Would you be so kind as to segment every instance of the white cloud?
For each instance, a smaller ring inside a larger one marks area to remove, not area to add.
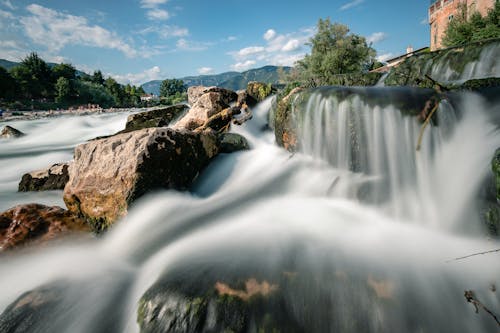
[[[176,26],[164,25],[161,26],[155,25],[142,30],[137,33],[141,34],[145,34],[154,33],[158,34],[160,38],[166,39],[174,37],[184,37],[189,35],[189,30],[186,28]]]
[[[108,74],[111,76],[118,82],[122,84],[128,84],[137,85],[154,80],[160,80],[163,76],[160,67],[155,66],[151,68],[139,73],[130,73],[123,75],[118,75]]]
[[[272,29],[268,29],[263,36],[263,38],[267,41],[271,40],[272,39],[276,36],[276,31]]]
[[[187,51],[201,51],[206,50],[209,46],[213,45],[211,43],[207,42],[203,42],[189,41],[183,38],[182,38],[177,41],[176,46],[178,50]]]
[[[156,8],[160,5],[167,3],[168,0],[141,0],[141,7],[144,8]]]
[[[253,60],[248,60],[246,61],[237,63],[232,65],[231,68],[236,71],[242,71],[248,69],[257,63]]]
[[[384,40],[387,38],[387,34],[383,32],[376,32],[367,37],[367,42],[370,44],[374,44]]]
[[[390,59],[394,57],[394,54],[392,53],[385,53],[383,54],[382,54],[378,56],[377,55],[377,60],[381,62],[385,62]]]
[[[420,22],[420,24],[424,25],[428,25],[429,23],[429,21],[427,17],[423,18]]]
[[[265,51],[265,48],[261,46],[252,46],[244,48],[236,52],[236,56],[240,58],[244,58],[248,56],[257,54],[262,52]]]
[[[9,19],[14,19],[14,15],[11,12],[0,10],[0,18]],[[1,25],[1,21],[0,23]]]
[[[168,20],[170,16],[170,15],[168,12],[168,11],[160,9],[154,9],[147,11],[147,15],[150,20]]]
[[[31,4],[26,8],[32,15],[19,19],[22,25],[25,33],[31,40],[37,44],[46,46],[51,53],[58,52],[67,45],[80,45],[117,50],[129,57],[135,57],[140,54],[130,45],[120,38],[117,34],[97,25],[90,25],[85,17],[79,16],[75,16],[60,12],[35,4]]]
[[[202,75],[210,74],[214,72],[213,68],[209,67],[202,67],[198,69],[198,73]]]
[[[228,36],[224,41],[230,42],[232,41],[236,41],[238,38],[235,36]]]
[[[5,1],[1,1],[1,4],[5,6],[6,7],[11,10],[15,10],[16,8],[11,2],[10,0],[3,0]]]
[[[299,49],[301,46],[299,40],[295,39],[291,39],[283,46],[282,51],[287,52],[295,51]]]
[[[340,7],[340,10],[343,11],[357,6],[363,3],[365,1],[363,0],[353,0],[347,3],[346,3]]]

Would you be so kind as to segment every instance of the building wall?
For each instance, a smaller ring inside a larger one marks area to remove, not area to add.
[[[478,11],[483,16],[487,14],[488,9],[492,8],[496,0],[435,0],[429,8],[429,17],[431,41],[431,50],[434,50],[442,48],[442,39],[448,24],[454,17],[459,15],[459,9],[461,4],[466,4],[467,8],[467,15],[469,15],[476,11]]]

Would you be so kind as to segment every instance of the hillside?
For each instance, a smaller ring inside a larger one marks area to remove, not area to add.
[[[245,89],[249,81],[256,81],[268,83],[276,83],[279,81],[278,72],[278,66],[265,66],[257,69],[253,69],[243,72],[229,72],[213,75],[208,75],[192,76],[181,78],[188,87],[197,85],[210,86],[217,86],[222,87],[236,91],[236,90]],[[162,80],[155,80],[143,84],[142,87],[147,93],[152,93],[158,95]],[[286,73],[292,68],[290,67],[282,67]]]
[[[5,69],[9,70],[14,67],[15,67],[20,63],[9,61],[4,59],[0,59],[0,67],[4,67]]]

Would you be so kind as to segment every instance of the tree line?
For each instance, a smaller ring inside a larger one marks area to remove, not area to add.
[[[0,66],[0,106],[14,109],[50,109],[65,108],[72,106],[91,104],[106,108],[113,107],[126,107],[145,106],[140,97],[145,94],[143,88],[134,86],[129,84],[125,85],[120,84],[114,79],[110,77],[105,78],[99,69],[91,75],[77,71],[75,67],[70,64],[61,63],[51,66],[33,52],[26,56],[18,66],[14,67],[9,71]]]

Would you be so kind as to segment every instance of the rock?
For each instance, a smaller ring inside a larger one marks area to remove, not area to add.
[[[234,133],[225,133],[218,136],[218,141],[219,151],[222,153],[232,153],[238,151],[245,150],[249,150],[250,146],[246,138],[238,134]]]
[[[275,129],[275,135],[277,144],[292,152],[297,149],[297,136],[295,127],[292,123],[291,116],[292,105],[294,100],[300,92],[305,89],[298,87],[291,90],[287,95],[277,102],[276,109],[274,113],[274,120],[273,124]]]
[[[304,331],[294,318],[292,311],[284,305],[284,296],[280,284],[259,279],[251,277],[230,278],[230,282],[226,280],[215,280],[210,277],[197,282],[190,278],[163,278],[149,289],[142,297],[139,302],[137,319],[142,333],[149,332],[298,332]]]
[[[215,135],[208,133],[196,133],[184,131],[179,131],[168,128],[151,128],[113,136],[109,138],[89,142],[76,147],[74,160],[69,169],[70,178],[64,190],[64,200],[69,210],[87,219],[96,231],[102,231],[120,218],[126,215],[130,203],[151,190],[158,189],[170,189],[183,190],[188,189],[192,182],[200,172],[218,152]]]
[[[225,109],[218,113],[212,116],[205,122],[203,126],[197,128],[195,131],[199,131],[212,130],[219,133],[228,132],[229,128],[234,115],[241,113],[240,109],[236,107],[231,107],[226,109]]]
[[[186,129],[187,130],[193,130],[199,127],[204,125],[209,118],[223,110],[229,107],[226,98],[224,98],[223,94],[216,92],[208,92],[199,97],[192,107],[184,117],[180,119],[177,123],[171,127],[178,130]]]
[[[163,108],[131,115],[128,117],[125,129],[118,133],[125,133],[141,129],[155,127],[165,127],[169,125],[171,121],[178,117],[188,110],[188,106],[183,104],[179,104]]]
[[[275,91],[270,84],[267,84],[253,81],[248,83],[246,91],[247,95],[247,103],[250,107],[254,105],[258,102],[262,101],[274,93]]]
[[[5,126],[0,134],[0,138],[16,138],[21,137],[25,135],[24,133],[10,126]]]
[[[68,174],[69,163],[62,163],[58,164],[55,164],[47,169],[39,170],[24,174],[19,184],[18,190],[19,192],[38,191],[59,190],[63,190],[66,184],[69,179],[69,172]]]
[[[188,104],[192,106],[196,103],[201,96],[207,93],[211,92],[215,92],[221,94],[222,98],[226,104],[230,104],[232,102],[236,101],[238,97],[236,93],[230,90],[213,86],[212,87],[198,86],[192,86],[194,87],[189,87],[187,92],[188,96]]]
[[[50,207],[38,204],[23,204],[10,209],[0,214],[0,251],[11,249],[18,246],[30,243],[43,243],[52,239],[75,232],[87,232],[91,230],[85,222],[68,211],[56,206]]]

